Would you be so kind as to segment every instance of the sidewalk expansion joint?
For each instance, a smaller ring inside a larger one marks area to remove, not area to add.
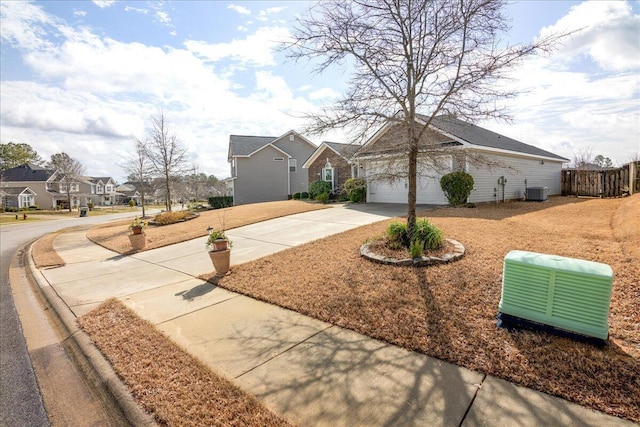
[[[462,427],[463,424],[467,416],[470,411],[475,400],[487,377],[487,374],[484,374],[480,383],[479,384],[475,384],[473,385],[477,388],[476,389],[472,398],[463,416],[458,425],[458,427]]]
[[[297,347],[320,334],[335,326],[330,324],[326,327],[309,336],[305,339],[287,348],[275,355],[262,362],[251,368],[235,376],[234,379],[237,379],[245,375],[266,364],[276,358],[284,354]]]
[[[237,294],[225,299],[197,309],[180,315],[169,319],[164,320],[154,325],[158,326],[192,314],[215,306],[232,300],[241,296],[241,294]]]

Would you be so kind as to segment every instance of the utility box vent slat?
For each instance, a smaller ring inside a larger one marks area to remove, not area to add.
[[[608,321],[613,279],[613,271],[609,265],[589,261],[524,251],[511,251],[505,256],[503,271],[502,294],[499,306],[500,313],[567,331],[604,340],[608,338]]]

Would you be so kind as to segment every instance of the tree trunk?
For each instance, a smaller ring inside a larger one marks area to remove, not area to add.
[[[416,221],[416,210],[417,188],[417,162],[418,152],[417,141],[412,140],[409,151],[408,180],[408,200],[407,223],[407,231],[409,239],[411,241],[413,231]]]

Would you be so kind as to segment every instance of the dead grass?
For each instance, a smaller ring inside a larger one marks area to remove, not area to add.
[[[390,221],[384,221],[313,242],[236,267],[233,274],[222,279],[219,285],[403,347],[561,397],[616,416],[640,422],[640,258],[638,254],[640,205],[640,194],[626,199],[586,200],[571,198],[554,198],[546,203],[511,203],[504,205],[486,205],[473,209],[443,209],[425,212],[430,221],[442,229],[447,237],[460,241],[468,251],[460,262],[426,268],[402,267],[374,264],[359,256],[359,247],[366,239],[382,234]],[[513,249],[556,254],[610,264],[615,274],[610,315],[610,345],[601,348],[540,332],[510,332],[496,327],[496,315],[501,293],[501,275],[504,256]]]
[[[53,248],[53,241],[58,235],[64,231],[63,229],[59,231],[46,235],[35,242],[32,247],[32,257],[35,265],[39,269],[64,266],[65,265],[64,261]]]
[[[324,205],[294,200],[235,206],[222,209],[202,212],[195,219],[166,226],[149,226],[145,228],[146,240],[146,246],[143,250],[153,249],[205,236],[207,227],[226,230],[275,218],[304,212],[327,208]],[[87,237],[92,241],[97,244],[121,254],[127,254],[132,252],[131,244],[128,238],[130,224],[131,220],[115,222],[96,227],[87,232]]]
[[[153,416],[160,425],[177,426],[288,426],[288,422],[270,412],[254,397],[244,392],[227,380],[211,371],[206,366],[173,343],[150,323],[142,319],[115,299],[110,299],[78,320],[82,329],[87,332],[109,361],[119,376],[127,384],[136,400]]]

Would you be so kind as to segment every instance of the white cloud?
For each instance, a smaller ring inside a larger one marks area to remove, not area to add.
[[[511,88],[523,92],[507,104],[514,119],[514,125],[486,124],[492,129],[570,159],[579,151],[587,149],[611,158],[620,164],[627,162],[632,154],[640,151],[640,99],[640,33],[640,16],[633,14],[628,2],[586,2],[572,8],[566,16],[540,31],[540,36],[582,29],[569,37],[558,50],[546,56],[528,59],[512,75]]]
[[[245,64],[250,64],[260,66],[267,66],[276,65],[273,53],[274,49],[284,40],[288,38],[290,33],[285,27],[264,27],[258,29],[253,35],[247,35],[246,39],[238,40],[235,39],[228,43],[211,44],[206,42],[190,40],[185,42],[187,49],[197,55],[209,61],[215,62],[225,58],[231,58],[239,61]]]
[[[147,9],[134,7],[130,6],[127,6],[124,8],[125,12],[134,12],[145,15],[148,14],[149,10]]]
[[[165,25],[168,25],[171,21],[171,20],[167,12],[163,11],[156,11],[155,15],[157,20],[161,23]]]
[[[92,0],[94,4],[100,8],[107,8],[113,5],[116,1],[114,0]]]
[[[87,12],[82,10],[77,10],[73,12],[74,16],[81,17],[85,17],[87,16]]]
[[[309,93],[309,99],[313,100],[317,100],[331,98],[336,98],[340,96],[340,93],[331,88],[322,88]]]
[[[603,70],[623,71],[638,68],[640,64],[640,15],[634,15],[630,4],[626,2],[602,2],[590,1],[571,8],[570,12],[555,24],[541,29],[541,36],[556,33],[572,33],[563,44],[560,50],[565,62],[575,60],[583,55],[587,55]]]
[[[245,7],[232,4],[231,4],[227,6],[227,9],[229,9],[233,10],[238,13],[243,15],[247,15],[251,14],[251,11]]]
[[[82,162],[92,174],[109,175],[122,179],[123,173],[117,165],[121,157],[131,151],[131,134],[142,138],[150,116],[163,107],[170,124],[204,172],[221,177],[229,176],[226,158],[228,135],[232,133],[267,134],[278,135],[291,128],[299,128],[302,123],[296,112],[309,110],[312,106],[303,98],[295,98],[284,79],[270,72],[256,75],[255,80],[245,83],[247,92],[256,88],[253,94],[241,97],[236,94],[238,84],[232,80],[233,74],[221,74],[215,61],[231,59],[264,67],[276,63],[272,52],[278,37],[288,32],[277,28],[263,28],[244,39],[222,44],[208,44],[194,41],[185,45],[185,49],[149,46],[139,43],[125,43],[94,33],[87,27],[75,28],[52,18],[33,5],[14,5],[21,13],[6,13],[3,2],[3,43],[8,40],[21,51],[24,61],[39,77],[41,83],[3,80],[0,91],[2,141],[11,140],[29,143],[45,158],[63,149]]]

